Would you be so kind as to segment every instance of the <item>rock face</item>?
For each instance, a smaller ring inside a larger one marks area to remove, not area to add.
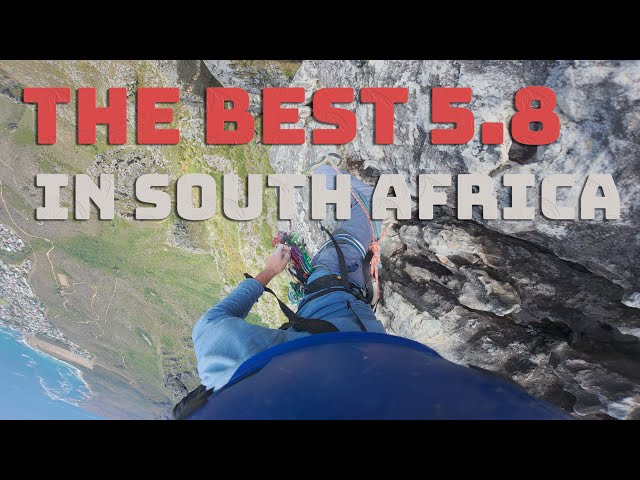
[[[261,108],[260,96],[263,88],[283,87],[287,86],[300,65],[300,61],[292,60],[285,61],[263,60],[203,60],[204,63],[214,77],[225,87],[236,87],[245,89],[250,95],[250,110],[257,114]]]
[[[477,366],[506,375],[534,393],[580,415],[604,413],[619,418],[629,415],[639,395],[640,347],[636,337],[623,333],[636,333],[639,317],[636,310],[621,304],[622,289],[607,280],[532,244],[441,213],[433,221],[395,226],[384,245],[384,303],[378,314],[390,332],[418,340],[434,348],[445,357],[455,362]]]
[[[508,206],[509,189],[501,187],[503,173],[532,173],[539,181],[548,174],[567,173],[577,175],[578,185],[559,194],[561,204],[578,208],[583,183],[589,173],[611,173],[621,199],[621,220],[586,220],[566,221],[548,220],[540,214],[537,187],[529,190],[529,204],[538,210],[534,221],[483,220],[459,221],[455,214],[455,186],[450,191],[448,205],[438,210],[434,220],[394,223],[383,249],[383,302],[378,312],[390,331],[425,343],[453,361],[498,372],[578,416],[637,418],[640,397],[640,211],[635,204],[640,186],[640,102],[640,63],[636,62],[434,61],[371,62],[366,61],[304,62],[292,83],[310,90],[323,87],[403,86],[409,89],[409,103],[396,106],[395,144],[374,145],[372,105],[352,104],[359,124],[355,141],[340,148],[352,173],[371,182],[381,173],[401,173],[410,181],[414,195],[418,173],[480,173],[492,176],[501,206]],[[541,84],[556,91],[561,128],[560,140],[548,146],[532,147],[513,143],[506,132],[504,145],[481,145],[478,126],[485,121],[509,122],[514,113],[513,96],[521,87]],[[476,137],[465,145],[432,145],[430,141],[431,120],[430,89],[437,86],[467,86],[473,88],[473,101],[469,106],[476,118]],[[319,154],[320,148],[308,145],[272,147],[271,163],[279,173],[300,173],[308,159]],[[324,240],[318,226],[301,213],[288,227],[302,232],[312,249]],[[301,123],[313,124],[306,110],[301,114]],[[302,213],[305,194],[296,197]]]

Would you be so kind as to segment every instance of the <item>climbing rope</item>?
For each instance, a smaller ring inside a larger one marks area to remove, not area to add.
[[[369,247],[373,255],[370,264],[370,272],[376,283],[378,283],[378,271],[381,266],[380,249],[380,243],[385,238],[388,228],[387,226],[381,233],[380,231],[381,221],[372,221],[369,210],[364,206],[364,201],[356,191],[352,187],[351,191],[352,195],[362,209],[371,227],[372,238]],[[331,159],[327,158],[329,163],[336,172],[336,173],[340,173],[340,171],[335,165]]]
[[[280,244],[284,244],[291,248],[291,262],[297,273],[306,280],[313,271],[310,258],[306,250],[306,245],[299,235],[294,233],[279,231],[277,235],[273,240],[273,246],[275,247]]]
[[[298,304],[304,295],[304,286],[307,280],[313,271],[310,258],[306,250],[306,245],[299,235],[294,233],[279,231],[276,237],[273,238],[273,246],[275,247],[280,244],[286,245],[291,249],[291,254],[289,272],[296,280],[296,282],[290,282],[288,294],[288,298],[291,303]]]

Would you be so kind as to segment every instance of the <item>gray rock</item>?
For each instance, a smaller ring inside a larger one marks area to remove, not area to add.
[[[261,111],[261,92],[263,88],[280,87],[287,86],[299,66],[300,61],[240,60],[204,60],[205,64],[213,76],[225,87],[237,87],[245,89],[250,95],[250,111],[257,113]]]
[[[115,200],[135,200],[135,182],[142,174],[157,173],[166,166],[167,160],[155,149],[142,149],[135,147],[124,146],[111,149],[104,153],[97,155],[94,161],[87,170],[87,174],[96,179],[103,173],[115,175],[114,190]]]
[[[604,413],[620,418],[632,414],[640,394],[640,345],[636,337],[640,316],[636,309],[626,307],[619,302],[622,288],[572,262],[568,262],[530,243],[492,231],[482,226],[453,219],[444,213],[432,221],[394,227],[383,247],[383,268],[384,302],[378,313],[389,331],[424,343],[454,362],[477,366],[506,375],[534,393],[581,415]],[[574,376],[570,374],[578,364],[584,366]]]
[[[480,173],[492,176],[503,207],[509,190],[500,187],[503,173],[533,173],[538,180],[553,173],[572,173],[583,181],[589,173],[611,173],[621,197],[621,220],[551,221],[540,215],[537,188],[531,191],[530,202],[538,211],[534,221],[482,220],[460,221],[455,218],[455,187],[450,191],[448,205],[439,210],[434,220],[396,223],[383,250],[383,302],[378,312],[391,332],[421,341],[457,363],[474,365],[500,373],[578,416],[628,418],[637,417],[640,398],[640,213],[633,203],[639,194],[640,62],[458,61],[306,61],[291,84],[311,89],[326,87],[403,86],[409,89],[409,103],[396,106],[395,144],[374,145],[372,105],[352,104],[359,125],[355,141],[339,149],[346,159],[349,172],[371,182],[381,173],[404,173],[415,195],[417,173]],[[546,85],[555,91],[558,102],[556,111],[561,121],[561,135],[557,143],[533,148],[512,142],[507,134],[503,145],[481,145],[478,137],[481,121],[508,122],[515,112],[512,99],[517,90],[528,85]],[[430,91],[434,86],[468,86],[473,88],[472,110],[476,119],[476,137],[466,145],[431,145],[429,137],[431,128]],[[308,140],[306,145],[272,147],[271,162],[277,173],[302,173],[307,162],[322,152]],[[317,224],[306,216],[306,192],[297,193],[298,215],[287,227],[300,232],[312,250],[325,240]],[[582,184],[566,193],[561,201],[577,208]],[[310,130],[316,123],[303,115],[300,123]]]
[[[576,262],[624,287],[630,294],[640,291],[639,232],[640,212],[633,203],[638,194],[640,125],[640,62],[444,61],[352,62],[344,61],[304,62],[292,84],[309,89],[330,86],[400,86],[409,88],[409,103],[396,106],[395,141],[394,145],[374,145],[372,105],[360,104],[352,106],[357,116],[358,132],[355,140],[342,149],[359,170],[372,169],[379,173],[403,173],[411,183],[415,193],[417,173],[479,173],[491,175],[500,186],[503,173],[534,173],[538,179],[553,173],[572,173],[583,181],[589,173],[611,173],[621,196],[621,221],[552,221],[538,214],[533,221],[484,221],[490,228],[540,244],[562,257]],[[561,120],[561,136],[557,142],[548,146],[528,147],[513,143],[507,134],[503,145],[481,145],[478,135],[466,145],[431,145],[428,132],[437,125],[430,122],[430,88],[437,86],[470,86],[473,90],[473,101],[469,107],[475,113],[477,134],[482,120],[507,123],[514,114],[513,97],[520,88],[531,85],[546,85],[556,92],[558,104],[556,110]],[[286,146],[277,148],[274,164],[301,169],[304,147]],[[568,205],[577,206],[581,188],[575,187],[562,199]],[[532,189],[530,198],[535,199],[538,192]],[[449,202],[456,198],[451,192]]]

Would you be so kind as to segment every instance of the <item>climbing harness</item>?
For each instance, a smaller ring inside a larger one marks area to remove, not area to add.
[[[362,209],[371,227],[371,241],[367,249],[354,237],[347,232],[341,232],[339,228],[333,235],[321,225],[321,229],[331,237],[319,248],[318,253],[322,251],[330,245],[335,246],[339,261],[344,258],[338,242],[349,244],[356,248],[362,256],[362,267],[365,284],[364,294],[356,285],[350,287],[343,285],[335,275],[325,276],[321,284],[317,284],[319,279],[313,282],[314,288],[312,293],[307,286],[307,281],[313,270],[305,244],[297,234],[280,231],[273,241],[273,247],[283,243],[291,248],[291,265],[288,271],[295,280],[289,283],[288,298],[292,304],[299,304],[304,297],[306,301],[316,298],[310,295],[317,292],[320,285],[330,293],[342,284],[343,290],[352,292],[358,298],[374,308],[379,300],[379,284],[378,271],[381,267],[380,256],[380,243],[386,235],[387,229],[381,232],[381,222],[372,220],[368,210],[365,206],[365,201],[353,187],[351,191],[353,197]],[[332,154],[328,154],[320,161],[313,166],[324,164],[330,165],[337,173],[341,173],[331,158]],[[341,277],[346,276],[341,270]]]
[[[363,260],[363,273],[365,278],[366,288],[366,302],[373,307],[376,305],[379,299],[379,284],[378,271],[381,267],[380,250],[380,243],[385,237],[387,232],[387,228],[380,232],[382,222],[372,220],[369,211],[365,206],[365,200],[360,196],[356,190],[352,188],[351,193],[353,197],[362,209],[370,225],[372,235],[370,244]],[[330,157],[327,157],[327,161],[338,174],[340,171],[333,162]]]
[[[315,299],[333,292],[342,291],[350,293],[358,300],[365,301],[365,297],[359,287],[349,282],[348,269],[344,255],[334,235],[321,225],[321,229],[328,234],[336,249],[340,271],[340,275],[329,275],[321,277],[305,286],[306,298]],[[291,329],[298,331],[302,331],[313,334],[335,332],[339,331],[336,326],[326,320],[302,317],[295,313],[283,302],[277,296],[270,288],[264,286],[264,290],[275,297],[283,313],[289,320],[279,328],[284,330]],[[302,267],[304,255],[297,244],[297,249],[295,265]],[[356,313],[355,320],[361,331],[367,331],[364,325]],[[355,314],[349,301],[347,301],[348,308]],[[245,278],[253,278],[250,274],[244,273]],[[280,235],[274,241],[278,238],[292,238]],[[300,272],[301,277],[304,272]]]
[[[313,334],[335,332],[339,331],[336,326],[326,320],[300,317],[278,298],[274,291],[268,287],[264,287],[264,290],[275,297],[283,313],[287,317],[288,321],[279,328],[285,330],[292,328],[296,331],[302,331]],[[250,274],[245,273],[245,278],[253,278]]]
[[[291,302],[302,307],[301,302],[303,298],[305,303],[310,300],[335,291],[346,291],[353,294],[357,299],[373,306],[375,295],[370,276],[370,262],[372,258],[372,252],[365,252],[363,245],[349,233],[338,230],[332,234],[321,224],[321,228],[330,238],[320,247],[319,252],[332,245],[336,250],[339,262],[345,258],[338,243],[345,243],[353,246],[361,253],[363,274],[366,283],[364,291],[358,286],[351,283],[344,285],[341,278],[348,278],[348,272],[346,261],[340,275],[326,275],[314,280],[311,284],[307,284],[308,278],[314,270],[309,259],[304,242],[295,234],[280,231],[273,241],[273,245],[284,244],[291,248],[291,264],[288,270],[294,280],[289,283],[288,298]]]

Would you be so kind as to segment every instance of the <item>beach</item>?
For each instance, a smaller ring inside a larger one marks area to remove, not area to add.
[[[45,348],[56,347],[46,342],[42,350],[31,345],[20,332],[0,327],[0,362],[4,366],[0,371],[0,386],[4,392],[0,404],[0,418],[11,419],[94,419],[99,418],[85,409],[85,402],[92,397],[93,393],[77,367],[46,352]]]
[[[94,366],[94,361],[86,358],[45,340],[34,336],[24,336],[24,342],[32,348],[50,355],[60,360],[89,369],[93,370]]]

